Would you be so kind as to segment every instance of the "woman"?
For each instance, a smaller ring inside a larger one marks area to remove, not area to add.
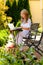
[[[16,37],[16,43],[19,45],[22,43],[23,37],[28,37],[29,35],[29,33],[31,25],[31,21],[29,17],[28,11],[25,9],[23,9],[20,14],[21,16],[21,27],[23,31],[19,32]]]

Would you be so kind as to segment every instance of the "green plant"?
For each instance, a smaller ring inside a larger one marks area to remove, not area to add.
[[[0,58],[0,65],[9,65],[9,62],[4,58]]]
[[[9,32],[6,28],[5,30],[0,30],[0,46],[1,46],[5,45],[8,39]]]
[[[43,56],[40,60],[40,65],[43,65]]]
[[[21,23],[21,21],[18,21],[16,25],[16,27],[20,27]]]
[[[26,51],[24,52],[23,50],[21,53],[20,48],[19,46],[15,46],[13,50],[13,53],[11,53],[12,51],[11,50],[13,49],[8,50],[10,51],[5,51],[7,50],[3,47],[0,48],[0,65],[43,65],[43,58],[39,60],[36,60],[36,56],[34,56],[33,52],[34,54],[34,49],[32,47]]]
[[[14,55],[7,52],[6,52],[4,47],[0,48],[0,65],[7,65],[5,64],[10,65],[14,65],[14,63],[16,60],[14,57]]]
[[[7,0],[6,3],[6,4],[9,8],[7,12],[6,10],[7,15],[12,17],[14,19],[11,21],[14,21],[15,26],[17,21],[18,21],[17,16],[18,16],[17,11],[18,11],[17,8],[16,0],[13,1],[12,6],[11,4],[11,0]]]
[[[21,21],[19,20],[16,25],[16,27],[20,27],[21,25]],[[15,37],[19,31],[15,31],[14,33]]]
[[[7,52],[6,49],[4,47],[0,48],[0,63],[2,65],[3,64],[3,65],[6,65],[6,62],[8,65],[29,65],[28,63],[29,63],[29,61],[31,61],[34,58],[31,56],[31,54],[30,55],[28,51],[30,51],[32,48],[30,50],[23,52],[20,51],[19,46],[17,46],[14,48],[14,51],[13,51],[14,52],[13,54],[11,53],[12,51],[9,51]],[[25,59],[28,59],[25,61]],[[29,58],[29,56],[31,57]],[[24,63],[24,62],[26,62]],[[12,49],[11,49],[12,50]],[[31,52],[30,53],[31,53]],[[4,59],[4,60],[3,59]],[[3,61],[2,61],[3,60]],[[25,64],[26,63],[26,64]]]
[[[7,27],[8,22],[11,22],[12,18],[7,16],[7,14],[5,13],[8,9],[10,7],[6,6],[5,5],[4,0],[1,0],[0,3],[0,28],[1,30]]]

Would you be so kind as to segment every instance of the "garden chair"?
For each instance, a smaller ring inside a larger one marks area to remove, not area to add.
[[[34,49],[41,55],[43,55],[43,50],[40,49],[39,46],[41,44],[42,36],[43,38],[43,33],[42,33],[38,31],[39,25],[39,23],[32,23],[31,28],[31,30],[29,36],[26,38],[27,37],[23,37],[23,41],[24,45],[30,46],[28,47],[34,46]]]

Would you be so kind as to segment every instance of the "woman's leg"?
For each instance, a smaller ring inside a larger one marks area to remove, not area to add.
[[[17,45],[21,44],[24,36],[24,33],[23,32],[19,32],[16,37],[16,44],[19,44]]]

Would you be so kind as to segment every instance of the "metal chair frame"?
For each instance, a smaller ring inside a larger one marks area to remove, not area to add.
[[[22,42],[25,42],[23,43],[30,47],[34,46],[35,51],[37,51],[42,57],[43,53],[43,50],[40,49],[39,46],[41,43],[43,36],[43,32],[40,32],[38,31],[39,25],[38,23],[33,23],[31,26],[30,36],[29,34],[28,38],[24,37],[22,38],[26,40]],[[37,33],[41,33],[41,35],[40,40],[36,41]],[[34,33],[35,31],[34,38],[32,38],[32,32],[31,34],[32,30]],[[37,42],[37,46],[36,44]],[[34,40],[33,41],[33,39],[34,39]],[[31,43],[31,44],[30,45],[30,43]]]

